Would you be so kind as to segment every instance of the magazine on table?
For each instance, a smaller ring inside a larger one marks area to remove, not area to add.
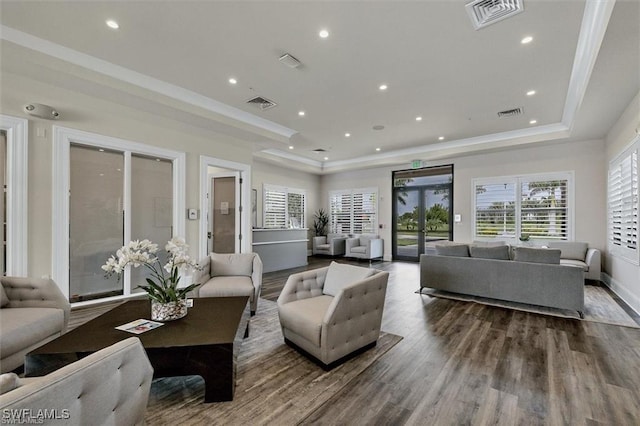
[[[143,319],[139,319],[114,328],[120,330],[135,334],[140,334],[159,327],[165,324],[150,320]]]

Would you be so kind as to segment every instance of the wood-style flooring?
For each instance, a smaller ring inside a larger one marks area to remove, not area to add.
[[[529,313],[471,303],[431,298],[414,293],[420,284],[417,264],[398,262],[376,262],[371,266],[390,272],[382,329],[405,338],[310,415],[297,420],[296,424],[339,425],[490,425],[640,425],[640,329]],[[326,265],[330,260],[311,258],[307,267],[264,274],[262,297],[275,301],[289,274]]]

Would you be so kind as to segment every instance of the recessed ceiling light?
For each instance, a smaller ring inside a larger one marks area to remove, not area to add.
[[[103,177],[104,175],[104,173],[100,173],[99,176]]]
[[[533,39],[533,37],[529,36],[525,37],[521,40],[522,45],[523,44],[527,44],[530,43]]]
[[[527,96],[532,96],[536,94],[536,91],[535,90],[531,90],[526,93]]]
[[[420,116],[419,116],[414,119],[417,121],[422,121],[422,117]]]
[[[233,85],[237,84],[237,80],[236,79],[232,77],[233,78],[229,78],[228,82]]]
[[[529,124],[536,124],[537,122],[537,120],[533,119],[534,120],[530,120]]]
[[[106,21],[106,24],[109,28],[114,29],[119,29],[119,25],[117,21],[110,19]]]
[[[381,149],[382,148],[378,147],[375,149],[377,152],[381,151]]]
[[[162,160],[158,158],[157,159],[156,157],[156,161],[159,162]]]
[[[305,111],[299,111],[298,114],[300,116],[305,116]]]
[[[99,152],[104,152],[105,150],[101,148],[100,147]]]
[[[290,150],[293,150],[294,148],[293,144],[292,146],[291,144],[289,147]]]
[[[324,157],[325,162],[327,160],[329,160],[329,157]]]
[[[387,90],[388,86],[385,84],[381,84],[379,87],[380,92],[381,91],[383,91]]]
[[[439,140],[443,140],[446,138],[443,136],[441,136],[437,139]]]
[[[349,133],[345,133],[344,136],[348,138],[349,137],[352,135]]]
[[[324,29],[319,32],[319,37],[323,38],[327,38],[329,36],[329,32],[325,29]]]

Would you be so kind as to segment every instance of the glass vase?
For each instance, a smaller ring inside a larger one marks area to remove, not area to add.
[[[187,315],[187,303],[185,298],[178,301],[163,303],[152,300],[151,305],[151,319],[155,321],[170,321],[180,319]]]

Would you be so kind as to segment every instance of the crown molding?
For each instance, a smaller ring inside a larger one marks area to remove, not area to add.
[[[228,105],[192,91],[109,62],[77,51],[4,25],[0,25],[0,38],[23,47],[27,48],[107,76],[168,97],[175,100],[221,115],[228,118],[286,138],[291,138],[297,131]]]

